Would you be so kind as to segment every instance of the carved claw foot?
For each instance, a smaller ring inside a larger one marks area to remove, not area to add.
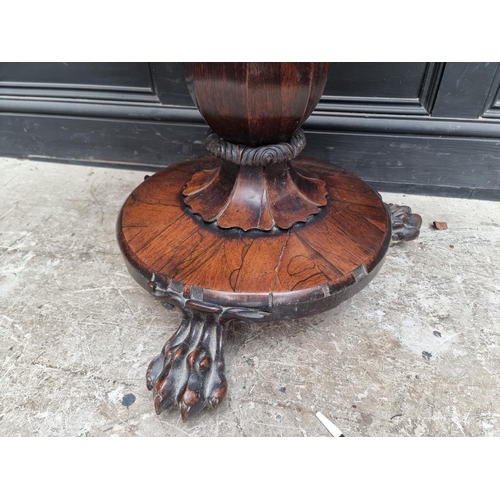
[[[147,286],[151,294],[157,298],[165,307],[176,306],[183,312],[183,319],[175,334],[169,339],[158,356],[153,359],[148,368],[146,375],[147,388],[153,392],[156,413],[160,414],[163,410],[176,407],[180,408],[183,421],[207,407],[214,409],[223,399],[227,391],[227,383],[224,371],[223,342],[226,324],[234,320],[260,320],[270,313],[257,309],[232,307],[226,308],[200,300],[200,289],[192,287],[186,297],[184,284],[171,280],[168,289],[161,288],[154,280],[154,276]]]
[[[146,375],[148,389],[153,390],[155,409],[157,414],[168,408],[179,406],[181,411],[183,421],[186,421],[188,414],[192,415],[207,407],[215,408],[225,396],[227,388],[227,384],[224,372],[223,345],[223,328],[219,320],[219,311],[213,312],[185,309],[183,321],[177,331],[164,346],[160,355],[151,362]]]
[[[388,204],[388,208],[391,216],[392,224],[392,242],[395,243],[402,241],[410,241],[415,239],[419,236],[422,219],[420,215],[412,213],[410,207],[408,206],[393,204]]]

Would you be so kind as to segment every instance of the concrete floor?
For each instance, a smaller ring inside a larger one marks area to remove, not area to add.
[[[409,205],[425,219],[419,240],[391,247],[382,271],[365,290],[336,309],[310,318],[289,322],[231,327],[225,352],[229,393],[217,411],[205,412],[183,424],[178,413],[154,414],[151,395],[145,387],[145,368],[180,323],[180,313],[167,311],[137,285],[127,272],[115,239],[115,222],[122,203],[146,173],[0,158],[0,436],[329,436],[314,414],[320,410],[348,436],[500,436],[500,278],[498,270],[500,246],[500,203],[383,193],[384,201]],[[431,227],[433,220],[447,221],[449,229],[440,232]]]

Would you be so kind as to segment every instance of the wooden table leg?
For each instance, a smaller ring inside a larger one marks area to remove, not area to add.
[[[188,85],[196,104],[212,129],[206,143],[210,154],[172,165],[148,178],[134,190],[123,206],[117,226],[119,244],[130,272],[140,284],[162,303],[180,308],[184,317],[179,328],[147,369],[147,386],[153,393],[157,414],[167,408],[180,407],[183,420],[207,406],[213,408],[223,399],[227,389],[224,373],[223,343],[225,324],[234,319],[269,321],[298,318],[333,308],[365,287],[380,269],[391,241],[409,240],[418,236],[421,218],[405,206],[387,205],[369,185],[348,171],[323,161],[301,156],[306,142],[300,125],[314,109],[326,83],[328,63],[189,63],[186,68]]]

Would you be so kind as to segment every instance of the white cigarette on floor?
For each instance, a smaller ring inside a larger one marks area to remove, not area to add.
[[[333,437],[345,437],[343,433],[326,417],[320,412],[316,412],[316,416],[328,431]]]

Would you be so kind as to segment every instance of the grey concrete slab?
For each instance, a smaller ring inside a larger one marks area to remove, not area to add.
[[[500,436],[500,291],[498,266],[500,249],[500,204],[494,202],[383,193],[384,201],[409,205],[425,219],[420,239],[391,248],[381,272],[365,290],[336,309],[307,319],[271,324],[234,325],[230,330],[226,351],[229,394],[218,410],[201,414],[183,424],[178,413],[154,414],[151,395],[145,387],[145,368],[180,323],[180,313],[163,309],[128,276],[115,239],[115,223],[120,207],[130,192],[143,180],[144,172],[84,167],[0,158],[0,436],[328,436],[315,414],[319,410],[349,436]],[[431,227],[434,220],[447,221],[449,229],[440,232]]]

